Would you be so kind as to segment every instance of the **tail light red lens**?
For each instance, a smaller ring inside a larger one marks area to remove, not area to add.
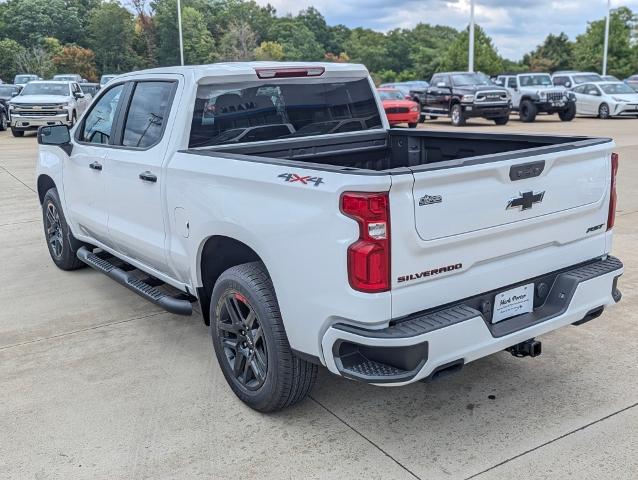
[[[611,158],[611,186],[609,208],[608,218],[607,225],[607,231],[613,228],[615,223],[615,219],[617,200],[617,193],[616,189],[617,179],[617,175],[619,163],[619,155],[616,153],[612,153]]]
[[[387,192],[376,193],[360,192],[345,192],[341,198],[341,209],[342,213],[356,220],[359,226],[359,238],[356,242],[349,246],[347,254],[349,283],[353,289],[368,293],[376,293],[390,290],[390,234],[389,197]]]
[[[325,67],[316,67],[302,67],[280,68],[256,68],[255,71],[259,79],[282,78],[307,77],[315,77],[323,75],[325,72]]]

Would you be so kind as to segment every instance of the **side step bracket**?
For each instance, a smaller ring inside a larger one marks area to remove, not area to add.
[[[167,311],[174,314],[181,315],[192,315],[192,304],[188,299],[178,298],[172,296],[138,278],[134,274],[115,266],[108,260],[100,257],[89,250],[85,247],[81,247],[77,252],[77,257],[84,263],[96,270],[103,273],[124,286]]]

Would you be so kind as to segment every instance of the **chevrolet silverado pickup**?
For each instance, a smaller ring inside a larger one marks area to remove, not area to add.
[[[610,255],[616,200],[615,182],[618,160],[612,139],[600,138],[442,132],[422,129],[391,129],[373,84],[364,66],[347,64],[258,62],[163,68],[122,75],[105,86],[73,129],[63,125],[41,127],[37,182],[47,245],[54,264],[66,271],[88,265],[171,313],[190,315],[196,302],[209,329],[218,364],[235,395],[257,411],[273,411],[296,403],[310,393],[319,365],[340,376],[377,385],[397,386],[444,375],[480,358],[506,349],[516,356],[536,356],[542,352],[538,336],[561,327],[588,322],[621,299],[617,280],[624,270],[621,261]]]
[[[61,124],[73,126],[81,114],[85,111],[91,97],[84,95],[78,83],[66,81],[32,81],[25,86],[18,95],[13,97],[9,102],[9,117],[12,134],[16,137],[22,137],[26,131],[33,131],[44,125],[57,125]]]

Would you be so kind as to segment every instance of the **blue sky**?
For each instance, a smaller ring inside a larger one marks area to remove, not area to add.
[[[517,60],[544,40],[547,34],[565,32],[571,38],[585,31],[588,21],[605,17],[607,0],[476,0],[476,19],[493,39],[500,53],[510,59]],[[256,0],[261,4],[271,3],[277,10],[278,14],[296,13],[307,6],[313,6],[321,12],[330,24],[342,23],[350,27],[361,26],[383,31],[399,27],[408,28],[419,22],[452,26],[459,29],[468,25],[470,0]],[[638,0],[612,0],[612,8],[624,5],[638,12]]]

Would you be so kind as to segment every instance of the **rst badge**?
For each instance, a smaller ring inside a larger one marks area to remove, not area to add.
[[[323,183],[325,183],[322,177],[304,176],[299,175],[294,173],[285,173],[278,175],[278,178],[283,178],[287,182],[293,183],[298,182],[304,185],[312,185],[317,187]]]

